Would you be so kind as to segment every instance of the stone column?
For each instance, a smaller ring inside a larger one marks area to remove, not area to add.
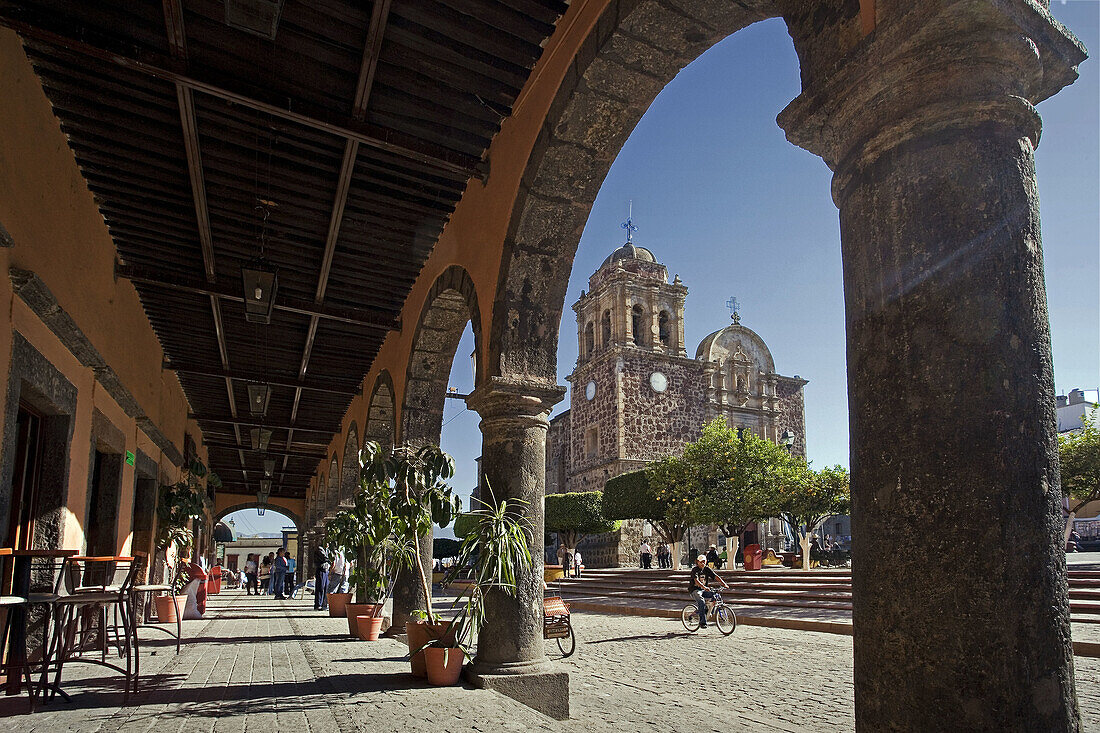
[[[860,731],[995,730],[1077,731],[1079,726],[1073,667],[1064,551],[1060,545],[1060,501],[1049,330],[1044,289],[1034,157],[1041,124],[1033,105],[1072,81],[1084,50],[1035,3],[931,3],[880,25],[872,38],[817,88],[807,89],[778,117],[790,140],[822,156],[834,171],[833,197],[840,210],[846,313],[852,483],[853,591],[856,727]]]
[[[480,425],[483,436],[482,469],[487,485],[481,488],[482,501],[489,502],[505,500],[526,502],[516,506],[528,523],[532,563],[518,570],[516,598],[501,592],[489,592],[485,599],[486,621],[478,640],[477,655],[467,674],[474,684],[495,689],[553,717],[568,717],[568,674],[553,667],[546,655],[542,636],[543,614],[543,568],[545,445],[550,408],[564,397],[565,389],[555,385],[530,385],[495,377],[480,385],[467,399],[467,404],[482,417]]]

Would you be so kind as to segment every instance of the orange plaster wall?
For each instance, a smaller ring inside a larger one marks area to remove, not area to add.
[[[163,480],[176,480],[178,471],[97,382],[91,369],[83,366],[13,291],[7,272],[13,266],[32,271],[42,279],[58,301],[117,374],[144,411],[182,452],[185,429],[201,441],[201,431],[187,419],[189,407],[176,377],[160,368],[164,355],[131,284],[113,279],[115,248],[49,104],[14,32],[0,29],[0,177],[0,220],[15,242],[14,248],[0,249],[0,313],[10,325],[0,328],[0,414],[3,410],[10,367],[13,328],[27,338],[78,390],[70,463],[68,512],[64,533],[65,548],[83,547],[93,409],[99,409],[126,437],[126,450],[136,453],[139,448],[159,463]],[[135,468],[125,464],[119,510],[118,551],[130,550]]]
[[[365,425],[369,399],[376,379],[383,369],[388,370],[394,383],[397,425],[401,425],[400,412],[405,384],[407,358],[411,352],[416,327],[428,293],[437,278],[451,265],[458,264],[465,268],[475,285],[482,318],[482,340],[478,362],[478,380],[484,379],[493,307],[498,284],[504,243],[522,175],[549,108],[577,52],[607,5],[607,0],[580,0],[573,3],[560,21],[544,52],[519,96],[512,114],[492,142],[488,157],[491,168],[487,183],[471,180],[406,301],[401,314],[402,330],[389,334],[363,383],[363,395],[353,399],[342,423],[342,430],[330,444],[329,453],[341,453],[350,424]],[[325,470],[327,461],[319,465],[318,472]]]

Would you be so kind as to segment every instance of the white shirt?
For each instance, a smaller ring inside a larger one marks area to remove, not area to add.
[[[641,554],[651,554],[651,549],[649,543],[643,542],[640,549]]]
[[[346,561],[343,552],[340,550],[336,550],[333,557],[331,572],[338,575],[344,575],[346,568]]]

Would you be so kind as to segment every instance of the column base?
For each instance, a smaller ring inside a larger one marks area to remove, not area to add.
[[[479,665],[476,661],[464,668],[464,678],[475,687],[494,690],[554,719],[563,720],[569,718],[569,675],[548,662],[542,662],[519,665]]]

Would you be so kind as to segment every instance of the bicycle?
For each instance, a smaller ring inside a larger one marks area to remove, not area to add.
[[[555,639],[563,658],[567,658],[574,653],[576,646],[576,640],[571,624],[571,619],[568,605],[559,597],[545,597],[544,602],[544,622],[543,633],[544,639]]]
[[[719,591],[715,588],[711,588],[714,594],[713,598],[705,599],[708,617],[713,621],[723,635],[729,636],[736,629],[737,621],[736,615],[732,607],[722,601]],[[697,607],[695,603],[690,603],[683,608],[681,615],[681,620],[685,628],[690,632],[696,632],[701,626]]]

